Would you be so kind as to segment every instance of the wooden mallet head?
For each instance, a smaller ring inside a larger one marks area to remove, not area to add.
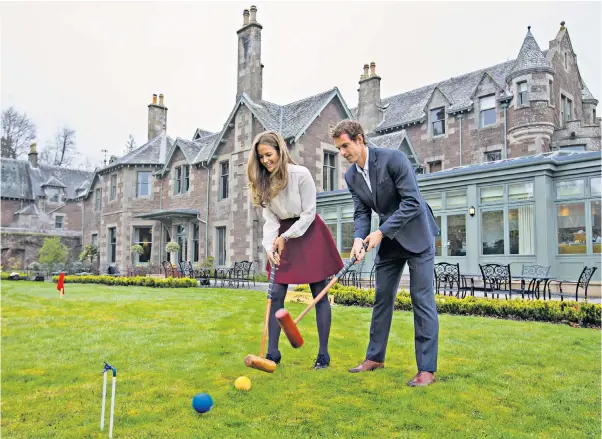
[[[269,373],[273,373],[277,367],[276,363],[272,361],[265,358],[250,354],[244,360],[246,366],[262,371]]]
[[[304,342],[303,338],[296,324],[293,320],[288,310],[283,308],[276,311],[275,316],[279,323],[283,331],[287,337],[293,348],[298,348],[302,346]]]

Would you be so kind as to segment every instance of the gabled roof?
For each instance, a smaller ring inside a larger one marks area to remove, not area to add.
[[[393,149],[400,149],[405,139],[409,151],[402,151],[407,154],[409,152],[408,156],[411,161],[417,163],[419,162],[419,157],[417,156],[410,139],[405,129],[404,130],[396,131],[380,135],[371,135],[367,136],[368,144],[371,147]]]
[[[195,132],[192,137],[193,142],[199,138],[205,137],[211,135],[216,133],[214,133],[206,130],[200,129],[202,128],[197,128]]]
[[[509,81],[516,77],[527,73],[536,72],[542,72],[555,73],[551,65],[542,52],[539,46],[530,31],[530,25],[517,58],[512,69],[506,77],[506,81]]]
[[[67,186],[53,176],[51,176],[46,182],[41,185],[43,187],[47,186],[58,187],[66,188]]]
[[[267,101],[254,102],[246,93],[242,93],[227,119],[222,132],[199,139],[199,142],[213,140],[213,144],[207,150],[204,146],[195,159],[193,163],[205,162],[211,159],[227,130],[239,107],[245,104],[266,130],[278,131],[285,139],[298,139],[326,106],[337,96],[349,118],[353,117],[337,87],[329,90],[283,106]]]

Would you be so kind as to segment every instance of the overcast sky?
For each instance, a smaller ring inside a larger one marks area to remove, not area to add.
[[[77,149],[97,165],[103,158],[102,148],[120,156],[130,133],[141,146],[147,139],[147,107],[154,93],[163,93],[168,110],[167,129],[172,137],[190,138],[197,127],[219,132],[236,99],[237,30],[242,26],[242,11],[253,3],[225,2],[221,3],[197,2],[164,3],[158,2],[43,2],[1,3],[0,96],[2,110],[12,105],[29,116],[38,126],[38,146],[43,147],[59,126],[67,125],[77,131]],[[258,22],[262,25],[263,98],[281,105],[337,86],[350,107],[356,106],[358,81],[364,64],[374,61],[381,80],[381,96],[386,97],[516,58],[529,25],[541,49],[547,49],[564,19],[578,58],[580,72],[594,96],[601,100],[601,2],[427,2],[332,3],[284,2],[256,2]]]

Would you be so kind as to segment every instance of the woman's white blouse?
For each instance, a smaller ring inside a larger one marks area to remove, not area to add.
[[[282,235],[287,239],[300,237],[304,234],[314,220],[316,212],[316,188],[315,183],[308,169],[298,165],[288,164],[288,183],[285,189],[273,198],[263,210],[264,221],[262,246],[271,253],[273,244],[278,235],[281,220],[298,217],[300,218]]]

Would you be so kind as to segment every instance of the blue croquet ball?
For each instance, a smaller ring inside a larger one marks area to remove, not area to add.
[[[213,401],[209,394],[203,393],[199,393],[193,397],[192,402],[192,407],[199,413],[204,413],[210,411],[213,406]]]

